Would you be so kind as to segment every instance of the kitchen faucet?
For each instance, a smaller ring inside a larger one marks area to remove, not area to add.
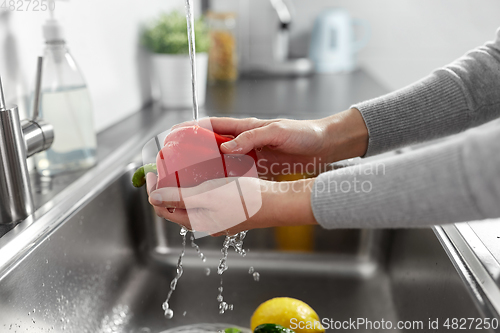
[[[256,40],[259,42],[254,45],[248,44],[247,56],[248,58],[243,70],[246,75],[267,76],[305,76],[313,73],[313,64],[309,58],[293,58],[289,57],[290,26],[293,24],[293,18],[289,7],[291,2],[284,0],[269,0],[272,10],[276,13],[272,17],[278,19],[277,25],[271,24],[272,33],[260,34],[253,34],[250,30],[246,31],[248,40]],[[249,25],[262,25],[260,16],[252,18],[245,13],[239,13],[248,16]],[[261,2],[255,2],[248,1],[249,6],[262,6]],[[258,57],[249,56],[256,54]]]
[[[53,126],[38,118],[39,103],[43,60],[40,56],[37,63],[36,85],[34,99],[34,110],[32,118],[20,121],[18,107],[14,105],[10,107],[6,105],[0,76],[0,236],[21,221],[25,219],[35,211],[27,164],[27,157],[49,148],[54,140]]]

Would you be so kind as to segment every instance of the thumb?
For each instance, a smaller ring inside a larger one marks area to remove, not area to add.
[[[269,125],[253,129],[243,132],[236,137],[232,140],[222,144],[221,149],[223,153],[228,153],[245,154],[254,149],[259,148],[270,145],[275,145],[278,138],[278,133],[272,129],[272,124]]]

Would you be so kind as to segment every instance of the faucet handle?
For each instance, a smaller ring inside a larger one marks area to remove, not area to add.
[[[33,109],[33,114],[31,119],[26,119],[21,121],[21,125],[26,149],[26,156],[29,157],[37,153],[48,149],[52,145],[54,138],[54,133],[53,126],[38,118],[39,114],[41,90],[42,69],[43,61],[43,57],[38,56],[35,85]]]
[[[42,72],[43,58],[42,56],[39,56],[37,62],[37,68],[35,84],[34,98],[33,109],[33,113],[32,120],[35,121],[37,120],[39,114],[41,87]]]
[[[50,148],[54,140],[54,130],[52,125],[48,123],[41,119],[33,120],[27,119],[21,120],[21,126],[25,144],[26,157],[29,157],[37,153],[41,152]]]
[[[5,110],[6,108],[5,100],[4,95],[2,83],[1,76],[0,77],[0,110]]]

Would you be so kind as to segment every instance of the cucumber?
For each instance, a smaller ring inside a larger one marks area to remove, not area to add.
[[[277,324],[261,324],[255,328],[254,333],[294,333],[294,331],[290,329]]]
[[[155,163],[150,163],[152,164],[147,164],[138,168],[133,175],[132,180],[132,182],[133,186],[138,188],[142,186],[146,183],[146,174],[150,172],[157,172],[157,168]]]
[[[224,333],[242,333],[242,331],[240,329],[236,328],[226,328],[224,331]]]

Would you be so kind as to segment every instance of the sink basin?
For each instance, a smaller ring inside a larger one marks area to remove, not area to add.
[[[84,179],[80,183],[97,189],[72,200],[75,204],[64,210],[64,199],[45,214],[58,217],[57,223],[43,228],[43,221],[36,221],[20,231],[15,229],[0,240],[0,256],[7,255],[11,258],[0,263],[0,332],[160,332],[178,326],[197,323],[229,323],[248,328],[251,315],[259,304],[273,297],[286,296],[300,299],[311,305],[321,317],[339,321],[360,318],[376,321],[422,321],[426,332],[429,318],[478,318],[482,315],[431,229],[395,230],[323,230],[317,226],[313,231],[314,250],[302,252],[281,251],[277,242],[275,229],[249,231],[244,243],[248,253],[244,258],[231,251],[228,259],[229,270],[223,274],[224,300],[234,305],[234,310],[219,315],[217,298],[220,281],[216,268],[221,256],[220,250],[223,238],[206,237],[195,240],[208,260],[202,263],[188,240],[184,264],[184,272],[170,301],[174,314],[172,319],[165,319],[161,306],[167,295],[181,248],[180,227],[156,216],[147,201],[145,190],[132,188],[130,181],[135,164],[115,170],[99,181],[95,174],[94,184]],[[260,274],[260,280],[255,282],[248,268],[253,266]],[[28,237],[30,231],[38,222],[40,227]],[[26,237],[23,244],[15,246],[17,239]],[[361,326],[359,332],[372,331]]]

